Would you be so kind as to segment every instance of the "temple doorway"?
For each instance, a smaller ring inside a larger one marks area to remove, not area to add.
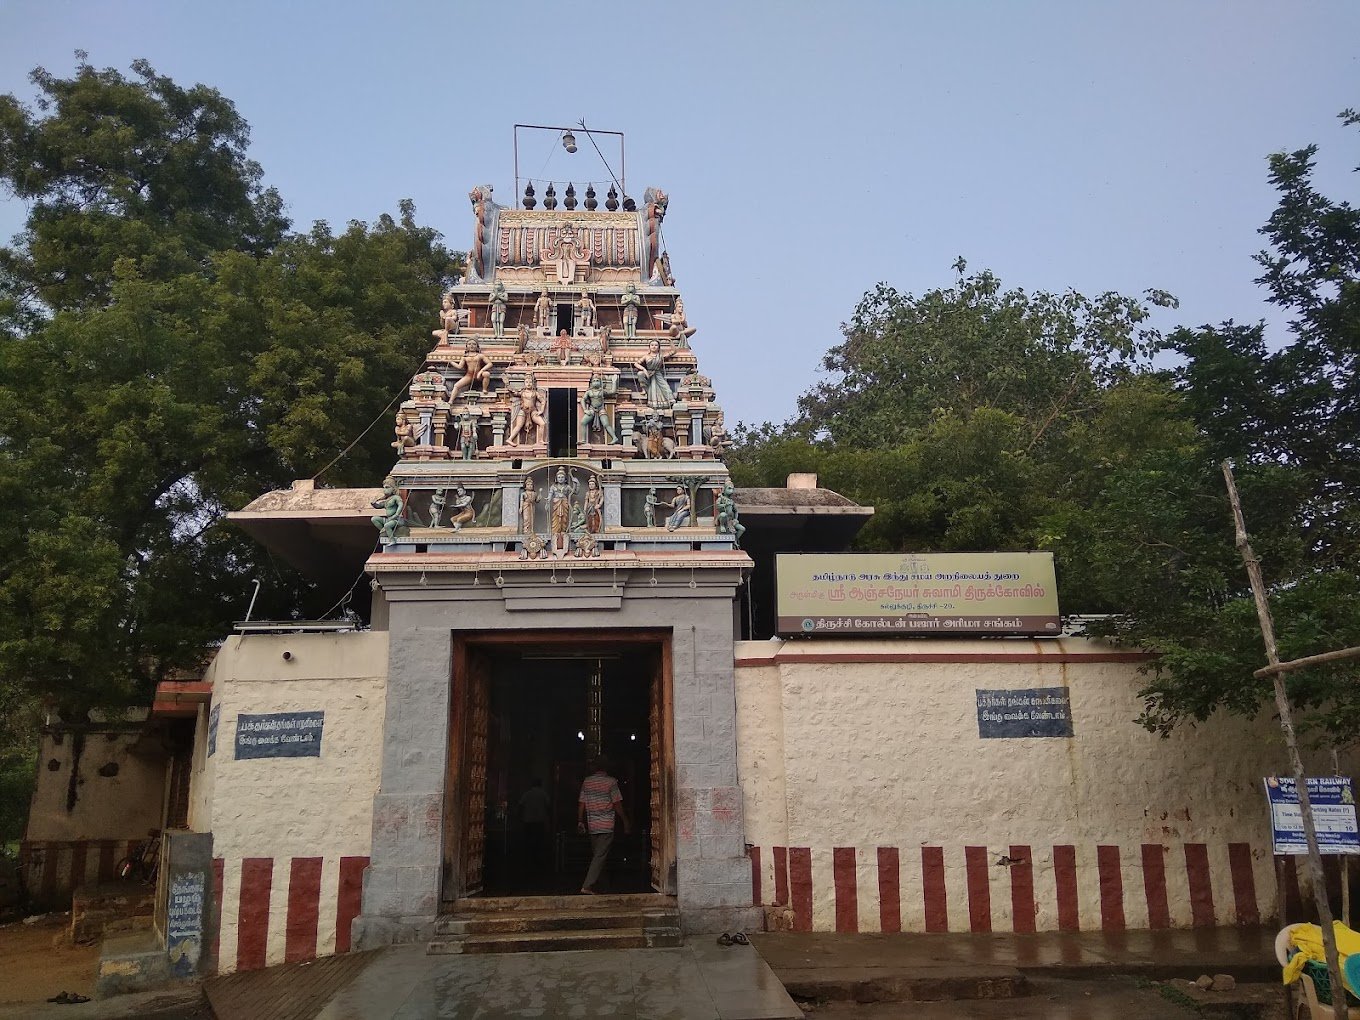
[[[673,827],[669,807],[671,786],[668,639],[653,635],[586,635],[569,638],[525,635],[486,640],[456,640],[453,685],[454,712],[445,839],[444,905],[463,896],[541,896],[577,893],[590,859],[590,841],[577,828],[577,797],[591,760],[602,754],[618,783],[632,828],[628,835],[617,825],[606,874],[596,891],[614,893],[665,891],[671,877]]]

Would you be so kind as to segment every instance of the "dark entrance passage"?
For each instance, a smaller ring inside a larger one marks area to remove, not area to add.
[[[446,865],[445,901],[460,895],[522,896],[574,894],[579,890],[591,855],[590,840],[577,829],[578,794],[592,757],[601,752],[618,783],[632,828],[627,835],[618,824],[606,872],[595,891],[618,894],[667,890],[673,833],[667,808],[671,784],[666,643],[654,641],[605,642],[602,634],[594,639],[456,644],[454,687],[455,710]],[[460,662],[466,684],[459,684]]]

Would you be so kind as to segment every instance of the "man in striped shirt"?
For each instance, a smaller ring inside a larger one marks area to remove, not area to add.
[[[578,827],[580,832],[589,834],[593,852],[591,861],[581,889],[581,894],[594,894],[593,887],[598,880],[603,869],[613,840],[616,812],[626,835],[630,830],[630,824],[623,807],[623,802],[617,781],[608,773],[606,761],[597,758],[590,764],[591,772],[583,782],[578,801]]]

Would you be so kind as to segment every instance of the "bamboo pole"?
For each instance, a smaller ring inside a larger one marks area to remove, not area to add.
[[[1271,668],[1275,699],[1281,727],[1295,778],[1307,848],[1307,858],[1332,990],[1332,1003],[1335,1020],[1347,1020],[1346,996],[1333,927],[1333,919],[1327,895],[1321,857],[1304,768],[1299,751],[1292,718],[1292,709],[1283,680],[1273,624],[1260,565],[1249,542],[1243,513],[1230,463],[1224,460],[1222,468],[1235,521],[1235,544],[1241,555],[1249,577],[1268,662]]]

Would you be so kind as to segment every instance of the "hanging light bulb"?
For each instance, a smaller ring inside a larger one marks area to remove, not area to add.
[[[569,129],[564,132],[561,140],[564,148],[568,153],[576,153],[578,150],[577,144],[573,134]]]

